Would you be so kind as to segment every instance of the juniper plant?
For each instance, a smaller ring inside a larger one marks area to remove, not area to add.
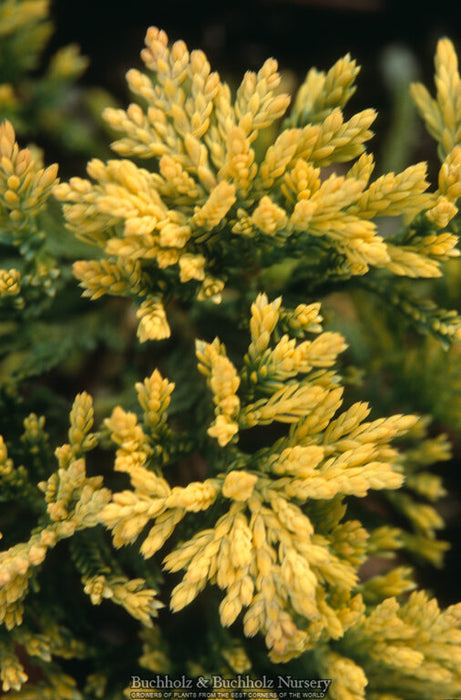
[[[57,185],[55,165],[45,169],[30,150],[20,148],[10,121],[0,127],[0,213],[6,264],[0,272],[3,365],[0,405],[18,417],[35,398],[30,372],[6,376],[20,349],[10,337],[40,319],[45,326],[64,303],[76,336],[89,312],[69,303],[71,282],[56,288],[61,262],[48,242],[44,223],[51,192],[62,203],[67,228],[86,244],[72,268],[86,296],[96,301],[97,319],[107,315],[126,341],[120,354],[134,391],[92,379],[95,401],[82,385],[70,411],[67,439],[59,436],[61,424],[30,412],[20,427],[9,417],[0,444],[0,492],[5,508],[1,526],[7,543],[0,555],[0,648],[2,689],[10,698],[121,698],[133,673],[226,677],[245,672],[255,679],[288,669],[298,676],[332,679],[328,695],[334,700],[438,700],[461,693],[461,604],[441,610],[436,600],[418,587],[417,566],[422,559],[441,567],[446,544],[435,537],[444,522],[435,504],[446,492],[432,465],[450,458],[449,440],[429,429],[430,418],[400,411],[397,402],[388,418],[362,399],[353,401],[348,361],[341,358],[351,338],[330,328],[321,308],[334,306],[333,290],[348,302],[354,329],[380,295],[390,321],[374,319],[381,336],[392,337],[394,319],[430,336],[435,346],[454,346],[461,338],[458,312],[438,306],[435,293],[422,300],[412,288],[416,281],[441,277],[446,260],[456,262],[461,188],[461,83],[453,44],[441,39],[436,52],[436,100],[421,86],[413,86],[413,97],[439,147],[441,163],[436,190],[430,188],[424,162],[372,179],[374,159],[365,149],[376,114],[370,108],[348,118],[344,114],[359,68],[348,55],[325,73],[311,69],[293,101],[281,91],[277,63],[270,58],[257,73],[247,72],[234,96],[203,55],[179,41],[170,46],[165,31],[149,28],[142,56],[147,71],[130,70],[127,80],[137,100],[126,109],[107,108],[104,119],[122,136],[112,145],[119,158],[89,161],[88,176]],[[383,233],[382,217],[395,219],[392,236]],[[152,348],[144,355],[134,348],[140,343]],[[56,365],[43,362],[36,375]]]

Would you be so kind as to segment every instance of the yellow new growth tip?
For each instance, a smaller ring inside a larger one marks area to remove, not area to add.
[[[106,293],[132,297],[144,296],[146,284],[159,303],[174,290],[175,295],[220,303],[223,290],[241,280],[233,257],[237,254],[241,271],[253,275],[268,244],[283,250],[289,244],[291,254],[307,260],[310,252],[326,251],[336,260],[336,272],[345,278],[365,274],[372,268],[386,268],[394,274],[413,277],[438,277],[440,262],[456,254],[456,235],[441,233],[457,212],[455,201],[458,192],[455,110],[446,106],[457,101],[456,63],[450,43],[442,42],[438,57],[439,121],[447,119],[450,144],[438,194],[427,193],[426,165],[420,162],[399,173],[387,173],[370,183],[373,166],[373,155],[365,153],[365,144],[372,136],[370,128],[377,114],[369,108],[346,120],[342,110],[353,93],[358,67],[348,56],[338,61],[328,73],[310,72],[297,94],[291,113],[281,125],[279,121],[289,107],[289,96],[280,93],[276,60],[268,59],[258,73],[247,72],[235,95],[212,69],[202,51],[189,51],[182,40],[170,45],[165,31],[150,27],[142,55],[147,71],[130,70],[127,77],[131,89],[144,106],[134,102],[125,110],[108,108],[104,116],[112,128],[123,135],[112,146],[123,158],[105,163],[93,159],[88,166],[89,181],[75,178],[53,190],[63,203],[68,225],[80,237],[104,249],[110,269],[107,275],[75,266],[83,287],[94,298]],[[379,232],[380,216],[403,217],[409,223],[424,212],[433,226],[434,245],[388,240]],[[139,335],[141,340],[167,337],[166,320],[156,328],[142,320]],[[271,127],[273,140],[264,150],[253,145],[260,132]],[[324,171],[325,166],[349,161],[347,175]],[[417,86],[413,94],[426,115],[431,104]],[[142,158],[152,161],[147,170],[135,165],[129,158]],[[136,273],[121,273],[137,263]]]

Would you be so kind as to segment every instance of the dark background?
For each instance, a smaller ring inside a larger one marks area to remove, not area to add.
[[[147,26],[155,25],[166,30],[171,40],[184,39],[190,48],[201,48],[206,52],[214,68],[222,74],[238,75],[249,69],[256,69],[269,56],[277,57],[282,69],[289,69],[303,73],[312,65],[326,69],[338,58],[349,51],[364,67],[368,104],[380,99],[379,66],[383,52],[389,45],[401,44],[414,53],[425,77],[432,75],[432,57],[437,38],[447,35],[459,46],[461,35],[461,4],[443,2],[426,4],[392,0],[247,0],[207,2],[187,0],[80,0],[74,3],[63,0],[54,0],[52,8],[57,30],[52,43],[53,48],[76,41],[91,61],[85,80],[91,84],[103,85],[120,96],[124,73],[137,60]]]
[[[400,48],[412,61],[415,77],[430,87],[433,83],[433,57],[437,40],[444,35],[450,37],[461,55],[461,3],[433,2],[426,4],[392,0],[241,0],[212,3],[188,0],[102,0],[80,0],[76,2],[54,0],[52,14],[57,28],[49,48],[50,53],[66,43],[77,42],[91,63],[82,81],[87,85],[103,86],[124,106],[129,98],[123,77],[129,68],[141,65],[139,57],[147,27],[153,25],[165,29],[171,40],[183,39],[190,49],[200,48],[205,51],[214,70],[218,70],[223,78],[235,85],[247,69],[258,69],[268,56],[277,58],[281,69],[292,73],[300,81],[311,66],[324,70],[349,51],[362,67],[352,107],[354,111],[372,106],[380,112],[374,127],[376,135],[371,148],[379,154],[392,118],[392,100],[385,79],[385,58],[391,48]],[[454,543],[443,572],[423,571],[423,584],[433,589],[444,605],[459,600],[461,567],[460,546],[461,527],[460,518],[452,513],[447,531],[442,536]],[[461,492],[459,463],[443,466],[444,477],[450,491]],[[436,161],[434,143],[426,136],[421,136],[422,142],[415,157]],[[398,74],[400,67],[394,63],[394,69]]]

